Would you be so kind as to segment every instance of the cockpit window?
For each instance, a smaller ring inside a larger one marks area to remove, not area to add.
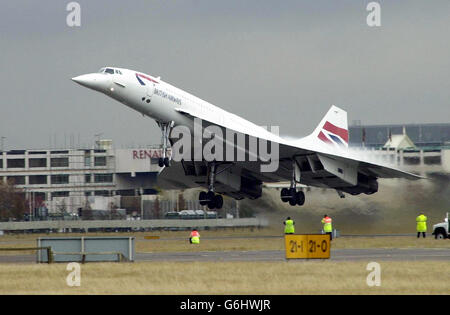
[[[120,70],[111,68],[102,68],[97,72],[100,73],[105,73],[114,74],[114,73],[122,75],[122,72]]]

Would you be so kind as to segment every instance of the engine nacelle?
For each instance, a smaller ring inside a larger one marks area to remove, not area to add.
[[[342,188],[341,190],[348,193],[352,195],[357,195],[361,193],[364,193],[368,195],[376,193],[378,190],[378,183],[376,178],[367,176],[363,174],[359,173],[358,174],[358,184],[355,186]]]
[[[258,181],[251,180],[245,177],[241,177],[241,187],[240,192],[248,197],[248,198],[252,199],[256,199],[262,196],[262,183]]]
[[[244,176],[238,172],[233,172],[230,170],[221,173],[216,176],[216,190],[221,193],[231,196],[237,199],[241,199],[244,197],[251,199],[255,199],[261,197],[262,193],[262,184],[260,181]]]

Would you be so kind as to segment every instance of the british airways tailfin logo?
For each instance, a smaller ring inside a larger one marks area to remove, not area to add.
[[[348,146],[348,141],[349,137],[348,134],[348,130],[343,128],[338,127],[327,121],[322,128],[318,135],[318,138],[324,142],[330,144],[334,144],[342,146]]]

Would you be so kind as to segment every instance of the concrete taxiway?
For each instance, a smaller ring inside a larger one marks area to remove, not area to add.
[[[395,261],[409,261],[432,260],[439,260],[450,261],[450,249],[337,249],[331,251],[331,260],[336,261],[384,261],[388,260]],[[186,252],[136,253],[136,261],[250,261],[285,261],[285,251],[218,251],[216,252]]]
[[[285,251],[268,251],[241,251],[175,252],[141,253],[136,253],[136,261],[160,262],[162,261],[189,262],[193,262],[197,261],[201,262],[230,261],[245,261],[249,262],[256,261],[265,261],[269,262],[280,261],[285,261]],[[428,261],[426,260],[450,261],[450,249],[335,249],[331,251],[331,261]],[[2,255],[0,258],[0,263],[32,263],[36,261],[36,255]]]

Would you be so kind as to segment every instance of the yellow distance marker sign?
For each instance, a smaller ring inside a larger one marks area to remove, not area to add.
[[[297,235],[294,234],[290,235],[285,235],[285,239],[286,259],[330,259],[330,236],[327,234],[313,234]]]

